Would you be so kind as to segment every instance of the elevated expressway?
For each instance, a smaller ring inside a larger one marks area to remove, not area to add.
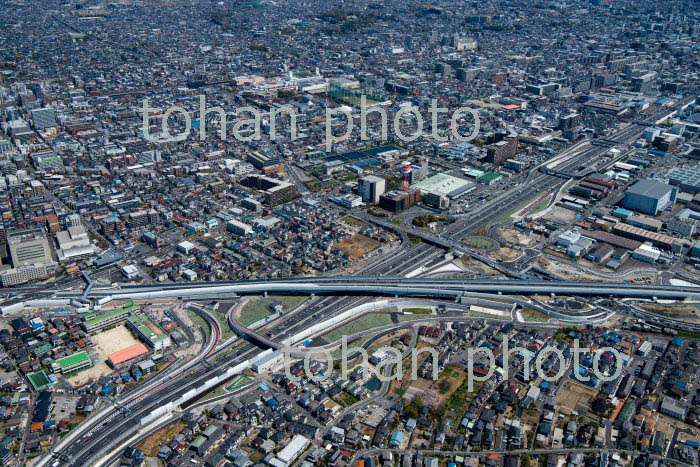
[[[246,294],[306,294],[399,296],[450,299],[455,301],[470,300],[489,300],[510,295],[555,295],[572,296],[680,300],[700,301],[700,287],[685,286],[643,285],[628,283],[604,283],[592,282],[513,280],[488,280],[436,279],[375,276],[329,277],[229,282],[131,286],[122,288],[92,289],[87,296],[95,301],[108,297],[114,300],[151,300],[173,298],[186,300],[205,299],[223,299]],[[596,324],[606,320],[610,314],[572,314],[537,305],[516,297],[508,297],[514,306],[530,307],[560,320],[590,324]],[[269,338],[241,324],[235,316],[228,315],[229,325],[239,334],[266,348],[280,348],[280,341]],[[290,345],[303,339],[315,325],[299,333],[288,336],[284,343]],[[350,319],[351,310],[330,320]],[[683,325],[694,327],[689,322]],[[677,324],[669,321],[670,326]]]
[[[93,288],[86,297],[94,300],[110,297],[114,300],[152,300],[173,298],[186,300],[228,298],[240,295],[273,293],[280,294],[376,295],[434,297],[458,299],[471,293],[515,295],[546,295],[587,296],[684,300],[700,300],[700,287],[615,283],[561,281],[473,279],[475,280],[451,279],[410,278],[391,276],[332,276],[328,277],[238,281],[206,282],[182,284],[161,284],[120,287],[114,288]],[[58,297],[82,296],[81,292],[57,292]]]

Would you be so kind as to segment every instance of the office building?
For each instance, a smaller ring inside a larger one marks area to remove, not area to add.
[[[504,162],[504,167],[508,169],[510,169],[516,172],[520,172],[523,170],[527,167],[527,163],[525,162],[513,159],[509,159]]]
[[[153,248],[158,249],[165,245],[164,240],[159,236],[150,231],[145,231],[141,237],[141,240]]]
[[[565,116],[559,118],[558,129],[564,131],[569,130],[577,126],[580,119],[579,115],[575,113],[572,113]]]
[[[140,274],[138,269],[135,265],[131,264],[127,264],[119,267],[119,268],[121,272],[127,279],[132,280],[136,279]]]
[[[644,93],[650,90],[653,83],[653,78],[656,76],[656,72],[649,72],[637,77],[632,77],[631,81],[634,91]]]
[[[30,156],[36,170],[45,172],[58,170],[62,170],[64,166],[62,158],[54,152],[49,150],[46,150],[35,153]]]
[[[580,232],[573,230],[567,230],[560,235],[557,242],[557,245],[564,248],[568,248],[572,245],[576,243],[581,237]]]
[[[363,202],[361,197],[353,195],[348,193],[348,194],[337,196],[329,196],[329,201],[333,202],[347,209],[353,209],[357,207],[362,206]]]
[[[434,208],[443,210],[449,208],[450,200],[445,196],[438,194],[429,192],[423,195],[423,203],[428,206]]]
[[[14,149],[12,143],[8,140],[1,137],[0,138],[0,155],[5,156],[9,155],[10,153],[14,152]]]
[[[183,253],[187,255],[188,255],[193,252],[196,248],[196,247],[192,242],[186,241],[184,241],[177,244],[177,249]]]
[[[414,188],[407,191],[395,190],[384,194],[380,196],[379,204],[382,208],[392,212],[397,212],[407,208],[421,201],[422,197],[420,190]]]
[[[435,67],[435,72],[439,74],[443,77],[449,77],[452,73],[452,69],[451,65],[444,63],[437,63]]]
[[[34,128],[38,131],[42,131],[48,128],[55,127],[57,126],[56,121],[55,111],[49,107],[48,107],[31,110],[31,114]]]
[[[378,203],[380,197],[385,191],[386,182],[384,178],[372,175],[368,175],[359,179],[358,184],[358,191],[364,203]]]
[[[525,88],[526,92],[529,92],[536,95],[541,96],[549,95],[560,89],[561,85],[558,83],[547,83],[545,84],[527,84]]]
[[[657,137],[661,134],[661,130],[658,128],[650,127],[645,129],[643,133],[643,137],[648,143],[652,143],[656,137]]]
[[[284,355],[281,351],[277,350],[263,356],[251,362],[251,367],[255,372],[260,373],[264,372],[273,368],[279,365],[283,360]]]
[[[426,179],[430,171],[429,166],[427,160],[422,161],[424,162],[414,164],[411,166],[411,170],[408,175],[409,175],[409,183],[414,184]]]
[[[339,160],[331,160],[322,164],[323,171],[325,175],[330,175],[336,172],[342,171],[344,167],[343,161]]]
[[[73,227],[77,227],[75,226],[81,225],[81,219],[79,215],[77,214],[71,214],[67,216],[66,215],[65,222],[66,228]]]

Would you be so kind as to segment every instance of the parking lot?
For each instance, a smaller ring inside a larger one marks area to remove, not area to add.
[[[76,405],[78,398],[77,396],[70,395],[63,393],[56,393],[53,398],[51,409],[51,419],[59,421],[64,418],[73,416],[76,412]]]

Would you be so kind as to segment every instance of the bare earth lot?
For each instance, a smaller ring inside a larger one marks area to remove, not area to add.
[[[67,380],[76,387],[86,383],[91,380],[96,380],[105,375],[109,374],[113,371],[106,363],[108,356],[112,353],[140,342],[122,325],[95,335],[90,338],[95,342],[92,353],[98,358],[93,367],[82,371]]]
[[[596,390],[576,383],[571,381],[565,383],[561,390],[559,392],[556,397],[556,402],[560,412],[566,414],[575,411],[579,413],[579,414],[588,412],[590,408],[590,403],[597,394]]]
[[[351,237],[336,244],[335,248],[340,250],[349,255],[351,259],[356,259],[380,247],[381,243],[377,241],[360,234],[356,234]]]

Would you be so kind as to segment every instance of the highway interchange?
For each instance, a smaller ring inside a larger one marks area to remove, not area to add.
[[[428,279],[407,279],[391,275],[405,274],[420,267],[439,263],[444,255],[443,248],[424,242],[411,247],[405,238],[398,248],[385,253],[351,278],[335,277],[270,281],[262,285],[251,282],[193,284],[203,289],[227,285],[240,288],[240,292],[261,293],[264,285],[270,290],[293,292],[295,286],[308,293],[315,287],[318,293],[328,293],[348,296],[331,296],[315,297],[293,314],[284,315],[276,319],[268,337],[280,341],[322,320],[369,300],[365,295],[372,292],[370,286],[383,289],[374,291],[382,294],[405,293],[430,296],[430,290],[448,290],[453,297],[476,292],[533,293],[546,294],[555,290],[559,293],[630,296],[634,295],[679,297],[700,296],[692,287],[641,287],[630,284],[567,284],[532,281],[432,281]],[[211,332],[212,337],[194,359],[177,365],[145,386],[119,396],[116,403],[100,411],[88,419],[55,446],[56,458],[46,454],[34,465],[94,465],[118,446],[119,442],[135,434],[141,427],[140,420],[155,410],[224,372],[228,368],[259,353],[261,349],[246,341],[237,338],[215,352],[217,333]],[[466,235],[488,225],[499,215],[510,212],[542,192],[554,190],[567,180],[558,176],[539,173],[534,169],[528,176],[528,183],[518,186],[479,207],[447,228],[440,236],[457,242]],[[116,298],[157,290],[172,295],[172,289],[179,289],[183,299],[203,298],[207,295],[188,295],[181,290],[194,286],[177,284],[172,286],[141,286],[106,289],[94,287],[87,298],[96,298],[112,295]],[[578,172],[583,163],[589,168],[610,149],[610,144],[598,144],[573,155],[556,169],[562,172]],[[606,138],[607,142],[624,144],[639,137],[645,125],[634,123],[617,133]],[[47,296],[46,292],[29,287],[19,291],[21,297]],[[654,122],[669,113],[668,108],[650,117],[648,122]],[[82,293],[54,291],[54,295],[81,297]],[[413,292],[406,290],[410,286],[414,286]],[[210,324],[216,326],[215,318]],[[633,313],[642,313],[636,308]],[[353,288],[350,284],[361,284]]]

